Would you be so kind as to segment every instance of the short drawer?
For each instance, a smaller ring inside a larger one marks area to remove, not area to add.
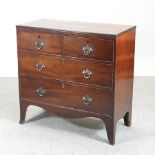
[[[18,50],[28,50],[39,52],[49,53],[52,54],[61,55],[62,53],[62,41],[63,37],[58,35],[55,33],[50,34],[50,33],[37,32],[21,31],[23,32],[18,32],[17,38],[18,42]]]
[[[23,99],[30,100],[37,103],[37,102],[41,102],[45,104],[50,104],[79,109],[87,111],[91,111],[97,113],[105,114],[110,115],[112,114],[113,98],[112,92],[103,90],[101,89],[96,89],[77,85],[64,82],[62,83],[61,81],[48,79],[38,78],[26,76],[20,76],[21,82],[21,98]]]
[[[82,58],[86,59],[90,59],[106,61],[111,62],[113,61],[113,40],[94,39],[90,38],[77,37],[71,36],[65,36],[64,39],[64,54],[65,56],[74,57]]]
[[[50,78],[58,79],[66,81],[78,82],[79,83],[88,84],[96,86],[107,87],[112,88],[113,82],[112,84],[113,74],[113,67],[111,64],[97,63],[89,61],[85,61],[72,59],[67,58],[63,59],[61,57],[49,56],[42,55],[38,54],[32,54],[24,52],[19,52],[19,63],[20,73],[24,73],[30,75],[45,77]]]

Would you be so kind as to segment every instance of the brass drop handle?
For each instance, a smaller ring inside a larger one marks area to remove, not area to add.
[[[93,52],[93,48],[88,46],[89,45],[87,45],[83,47],[82,50],[84,54],[85,55],[89,55]]]
[[[82,98],[84,104],[89,105],[91,104],[93,100],[92,99],[90,96],[87,95]]]
[[[84,78],[88,79],[91,78],[92,74],[93,74],[92,71],[91,71],[88,69],[84,70],[82,72],[84,76]]]
[[[44,46],[44,42],[42,40],[38,40],[34,43],[36,48],[38,49],[42,49]]]
[[[39,64],[36,64],[36,67],[38,71],[42,71],[45,67],[45,65],[41,63],[37,63]]]
[[[42,96],[46,94],[45,88],[44,90],[42,87],[38,87],[40,88],[37,88],[36,93],[37,91],[37,95],[42,97]]]

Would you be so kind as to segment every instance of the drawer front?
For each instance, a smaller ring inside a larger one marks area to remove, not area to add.
[[[34,102],[39,102],[56,105],[78,109],[81,109],[87,111],[91,111],[96,113],[100,113],[109,115],[112,114],[113,97],[112,92],[101,90],[103,89],[95,89],[87,87],[80,86],[73,84],[67,83],[63,83],[60,81],[48,79],[39,78],[24,76],[20,76],[21,82],[21,98],[24,99],[30,100]]]
[[[111,40],[95,39],[89,38],[75,37],[69,36],[65,36],[64,39],[64,55],[66,56],[82,58],[89,59],[101,60],[111,62],[113,61],[113,41]]]
[[[47,53],[45,52],[52,54],[61,55],[62,53],[62,41],[63,37],[58,35],[54,33],[52,34],[48,34],[40,32],[27,32],[22,31],[24,32],[18,32],[18,37],[17,35],[18,43],[18,49],[21,50],[29,50],[33,51],[42,52]]]
[[[19,54],[19,63],[20,73],[24,73],[26,74],[38,76],[51,78],[81,83],[93,85],[95,86],[108,87],[112,88],[112,82],[113,74],[112,69],[113,71],[113,66],[109,64],[97,63],[92,62],[88,61],[84,61],[71,59],[66,59],[68,58],[63,59],[60,57],[48,56],[36,54],[30,54],[23,52]],[[37,66],[41,65],[40,66],[40,67]]]

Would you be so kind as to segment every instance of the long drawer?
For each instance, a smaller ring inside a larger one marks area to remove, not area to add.
[[[113,84],[113,67],[111,64],[97,63],[89,61],[85,61],[72,59],[65,58],[52,56],[47,56],[39,54],[33,54],[26,52],[19,52],[19,61],[20,73],[37,76],[45,77],[49,78],[58,79],[66,81],[78,82],[79,83],[88,84],[96,86],[112,88]]]
[[[21,84],[20,82],[21,95],[21,99],[29,100],[36,103],[39,102],[46,104],[52,104],[54,105],[61,106],[89,111],[97,113],[105,114],[110,115],[112,114],[113,99],[113,95],[111,91],[106,91],[102,89],[96,89],[85,86],[82,86],[78,85],[51,79],[45,79],[36,77],[24,76],[20,76]]]

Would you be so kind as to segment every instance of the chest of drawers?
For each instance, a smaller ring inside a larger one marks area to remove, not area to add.
[[[132,100],[133,83],[134,61],[135,33],[135,26],[103,24],[72,22],[49,20],[39,20],[33,22],[17,25],[17,45],[18,57],[19,79],[20,112],[20,123],[24,123],[26,114],[27,107],[30,105],[34,105],[39,106],[48,111],[64,117],[72,118],[95,117],[103,120],[105,124],[108,138],[110,144],[115,144],[115,137],[116,125],[119,119],[124,118],[124,122],[126,126],[131,126]]]

